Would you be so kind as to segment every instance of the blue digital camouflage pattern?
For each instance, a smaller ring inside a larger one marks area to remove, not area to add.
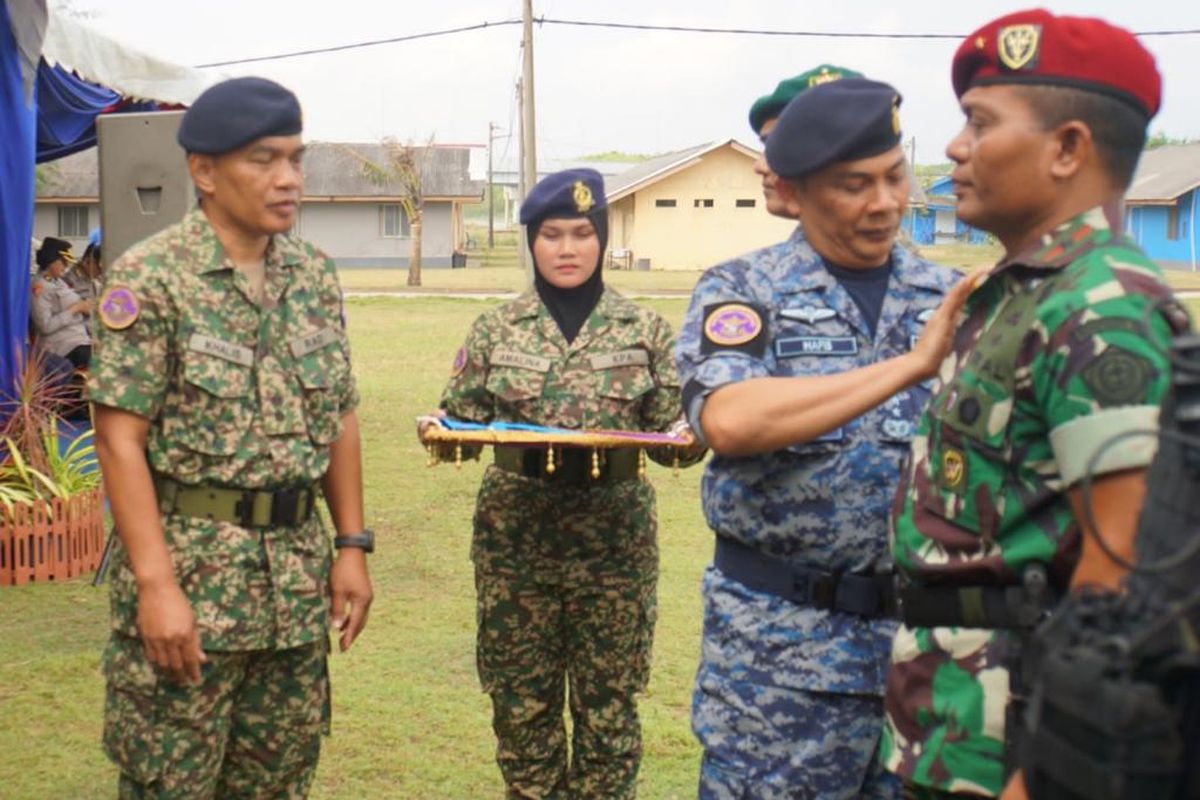
[[[701,797],[737,797],[734,771],[759,793],[778,785],[781,797],[898,796],[890,777],[875,786],[873,753],[882,720],[880,701],[895,623],[806,607],[748,588],[710,567],[704,582],[704,638],[693,708],[693,728],[705,749],[701,780]],[[699,418],[706,394],[725,384],[759,377],[835,374],[905,353],[958,274],[924,261],[898,246],[892,250],[893,272],[873,340],[858,308],[798,230],[789,240],[712,268],[699,280],[677,344],[676,356],[693,430],[700,432]],[[701,484],[705,516],[712,530],[779,558],[823,570],[868,570],[887,561],[887,514],[914,424],[929,396],[928,387],[916,386],[897,394],[879,407],[817,440],[747,459],[713,455]],[[702,325],[706,311],[724,302],[755,305],[764,318],[766,342],[761,355],[730,348],[704,348]],[[821,776],[828,778],[810,795],[805,789]]]

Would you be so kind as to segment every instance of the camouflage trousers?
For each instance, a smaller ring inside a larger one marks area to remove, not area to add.
[[[875,756],[882,724],[882,699],[876,696],[826,693],[783,688],[730,679],[702,666],[698,675],[692,710],[693,729],[704,749],[701,767],[699,798],[703,800],[830,800],[860,798],[899,800],[901,784],[898,778],[884,771]]]
[[[209,652],[199,686],[182,686],[160,676],[144,656],[141,641],[113,633],[104,657],[106,696],[103,742],[107,753],[120,769],[119,797],[161,800],[201,800],[237,798],[286,798],[290,800],[306,797],[318,762],[321,735],[329,731],[329,685],[326,664],[328,645],[323,641],[283,651]]]
[[[493,702],[493,728],[498,739],[497,758],[511,798],[614,800],[633,797],[641,753],[641,736],[635,696],[647,681],[655,599],[653,580],[568,588],[542,585],[529,581],[477,573],[479,604],[478,664],[481,683]],[[573,726],[569,764],[563,712],[565,695],[568,699]]]
[[[498,474],[493,467],[485,479],[477,507],[473,553],[476,569],[478,631],[477,659],[482,688],[492,699],[498,763],[507,786],[507,798],[559,800],[624,800],[635,797],[642,745],[635,695],[648,683],[656,603],[657,554],[652,489],[642,481],[625,481],[623,486],[557,487],[552,493],[521,476]],[[572,722],[569,758],[564,711],[568,704]]]

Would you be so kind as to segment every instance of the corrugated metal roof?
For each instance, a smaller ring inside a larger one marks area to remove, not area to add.
[[[650,182],[656,175],[669,173],[683,164],[717,146],[715,143],[710,142],[693,147],[665,154],[645,161],[617,175],[605,178],[605,194],[610,202],[626,194],[633,187]]]
[[[378,184],[368,178],[359,155],[386,167],[385,147],[381,144],[310,142],[305,155],[305,197],[349,197],[402,196],[404,192],[397,182]],[[485,183],[469,179],[470,150],[466,147],[418,147],[418,156],[424,164],[423,188],[426,197],[458,197],[477,200],[482,197]],[[45,184],[37,194],[39,198],[97,199],[98,195],[98,172],[96,147],[44,165]]]
[[[721,142],[710,142],[667,154],[645,161],[630,169],[615,176],[605,176],[605,193],[609,203],[673,173],[693,160],[721,147],[728,146],[754,159],[759,155],[759,151],[735,140],[731,139]],[[924,205],[928,202],[925,192],[913,175],[909,164],[910,186],[909,203],[915,205]]]
[[[1195,144],[1166,146],[1147,151],[1143,153],[1132,183],[1126,195],[1127,202],[1134,205],[1141,204],[1172,203],[1181,196],[1200,186],[1200,142]]]

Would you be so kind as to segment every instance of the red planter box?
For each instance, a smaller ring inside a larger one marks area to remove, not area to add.
[[[103,493],[99,487],[92,491],[72,496],[65,500],[37,501],[32,504],[16,504],[11,514],[0,508],[0,586],[20,585],[32,582],[60,581],[93,571],[98,567],[105,542]]]

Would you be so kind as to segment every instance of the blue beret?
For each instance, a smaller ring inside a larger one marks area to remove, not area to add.
[[[302,115],[298,100],[291,91],[270,80],[254,77],[242,77],[218,83],[204,91],[184,114],[177,136],[178,143],[188,152],[214,155],[226,153],[264,136],[287,136],[300,133],[302,129]]]
[[[898,107],[901,101],[899,93],[890,85],[866,79],[844,78],[837,81],[818,85],[796,96],[781,113],[766,145],[767,163],[773,172],[783,178],[798,178],[834,163],[871,157],[885,152],[899,144],[901,135]]]
[[[606,207],[602,175],[595,170],[587,168],[565,170],[548,175],[536,184],[526,197],[520,208],[520,223],[526,225],[552,217],[561,218],[580,217]]]

